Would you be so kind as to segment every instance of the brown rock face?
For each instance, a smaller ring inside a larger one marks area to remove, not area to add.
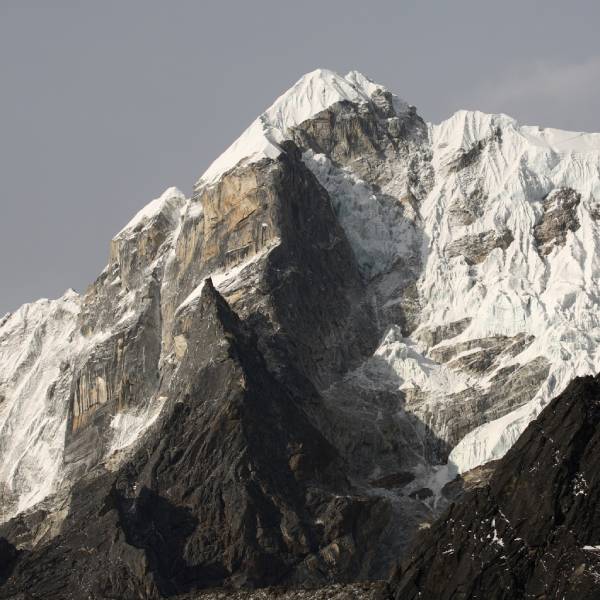
[[[207,268],[216,266],[230,268],[255,255],[278,236],[277,224],[277,213],[279,206],[276,190],[264,181],[269,169],[263,162],[236,170],[213,186],[200,192],[197,197],[203,208],[204,222],[202,257]]]
[[[161,351],[160,293],[158,284],[153,278],[141,288],[144,295],[139,301],[137,313],[120,328],[98,343],[75,364],[70,366],[72,375],[69,413],[64,456],[65,467],[75,479],[97,463],[105,452],[111,436],[110,424],[113,417],[122,411],[143,407],[157,393],[159,378],[159,366]],[[83,319],[91,332],[102,326],[103,310],[93,313],[93,308],[106,301],[115,302],[104,297],[110,292],[103,288],[96,294],[93,287],[86,297],[84,306],[91,316]]]
[[[462,256],[468,264],[473,265],[483,262],[490,252],[496,248],[500,248],[505,251],[514,240],[512,233],[507,229],[500,231],[487,231],[479,234],[467,235],[450,243],[446,248],[446,253],[449,258],[453,258]]]
[[[327,194],[304,164],[294,142],[283,144],[285,151],[276,161],[266,160],[232,170],[215,185],[199,191],[195,200],[203,206],[202,213],[185,220],[177,240],[175,260],[168,265],[166,275],[173,282],[163,293],[163,323],[171,322],[176,309],[209,272],[216,270],[226,272],[240,263],[263,253],[265,258],[246,269],[235,286],[224,288],[224,295],[243,318],[252,318],[270,336],[288,337],[297,340],[286,352],[296,347],[297,357],[309,376],[327,379],[326,369],[344,371],[376,343],[377,332],[371,330],[372,310],[367,302],[364,285],[345,234],[338,222]]]
[[[112,417],[123,411],[143,406],[160,397],[159,384],[167,363],[180,360],[189,345],[187,331],[174,332],[179,306],[202,282],[205,274],[217,270],[225,273],[262,252],[262,259],[250,266],[235,287],[223,291],[243,317],[251,319],[282,365],[295,362],[307,377],[319,385],[354,365],[374,347],[378,333],[372,329],[372,311],[366,299],[364,286],[344,233],[338,223],[327,195],[304,165],[293,142],[278,160],[261,162],[233,170],[215,186],[203,190],[183,215],[177,197],[152,219],[120,233],[112,243],[110,264],[86,294],[80,318],[80,327],[88,339],[100,338],[73,366],[65,462],[75,478],[96,464],[106,451]],[[121,316],[121,326],[112,327],[115,317]],[[136,307],[129,315],[122,307]]]

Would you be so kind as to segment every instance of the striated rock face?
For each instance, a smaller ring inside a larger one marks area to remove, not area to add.
[[[478,426],[503,417],[533,398],[537,390],[548,374],[549,367],[545,358],[541,357],[524,365],[514,364],[509,367],[499,369],[489,378],[487,387],[474,387],[446,396],[443,400],[433,403],[428,396],[417,392],[409,394],[407,405],[409,410],[434,433],[438,440],[444,440],[446,448],[454,448],[464,436]],[[471,362],[465,365],[453,361],[450,366],[467,371],[473,371],[477,374],[490,369],[489,359],[483,352],[484,356],[473,357]],[[445,462],[450,457],[442,451],[438,459]]]
[[[337,103],[308,120],[296,126],[291,132],[292,138],[301,147],[311,151],[315,154],[325,154],[336,166],[349,167],[361,178],[382,188],[399,175],[413,179],[409,183],[422,187],[426,182],[419,181],[421,164],[428,158],[418,151],[424,150],[428,140],[427,126],[413,107],[407,107],[405,111],[396,111],[392,95],[388,91],[376,90],[368,104],[358,105],[346,102]]]
[[[598,505],[598,488],[600,484],[596,456],[600,439],[600,378],[587,377],[575,380],[563,394],[550,403],[495,468],[489,484],[469,492],[462,501],[448,509],[441,519],[417,539],[411,556],[403,562],[392,580],[392,597],[403,600],[414,598],[448,599],[457,597],[495,599],[524,598],[596,598],[600,592],[599,571],[600,567]]]
[[[463,368],[471,369],[475,372],[482,372],[487,370],[500,356],[505,355],[513,357],[517,356],[533,343],[534,336],[522,334],[518,334],[512,338],[505,336],[491,336],[487,338],[468,340],[464,342],[441,344],[431,350],[430,354],[433,359],[441,363],[452,361],[452,364],[459,365]]]
[[[415,333],[414,337],[417,341],[422,343],[427,347],[432,347],[436,346],[445,340],[453,338],[464,332],[470,324],[471,320],[470,317],[457,321],[431,327],[422,327]]]

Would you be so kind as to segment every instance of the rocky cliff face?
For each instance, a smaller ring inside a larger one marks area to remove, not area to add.
[[[389,567],[389,556],[375,552],[370,542],[378,538],[397,550],[396,540],[388,539],[393,511],[390,500],[370,492],[351,480],[345,458],[326,436],[332,431],[332,420],[319,390],[359,363],[376,345],[372,309],[352,252],[327,195],[303,163],[298,149],[291,142],[279,158],[231,172],[200,201],[210,203],[233,232],[245,230],[250,247],[246,254],[230,260],[229,246],[239,247],[239,238],[223,234],[214,251],[216,233],[203,210],[183,205],[180,220],[166,219],[163,212],[172,210],[174,190],[162,196],[152,216],[127,227],[113,242],[110,265],[83,298],[75,329],[84,350],[71,358],[64,447],[53,495],[4,524],[2,531],[12,548],[20,548],[5,587],[8,595],[22,591],[52,597],[68,592],[73,596],[161,597],[210,586],[288,584],[320,585],[327,582],[382,577]],[[223,191],[251,180],[245,193],[259,210],[256,216],[222,200]],[[136,261],[147,273],[123,280],[122,267]],[[240,319],[209,280],[197,280],[209,272],[245,322]],[[194,266],[177,247],[198,247],[198,263]],[[50,565],[67,560],[75,555],[76,569],[57,570]],[[263,231],[268,208],[271,216],[269,235]],[[177,278],[179,289],[166,283],[167,276]],[[108,323],[111,312],[120,316],[116,324]],[[124,299],[135,302],[129,314]],[[149,246],[145,239],[163,239]],[[198,239],[180,241],[187,234]]]
[[[309,422],[304,407],[316,393],[305,379],[301,397],[281,386],[269,371],[255,336],[242,323],[207,279],[195,305],[182,311],[175,326],[175,334],[187,336],[187,350],[173,368],[167,388],[172,400],[148,432],[143,447],[115,472],[98,471],[80,479],[72,489],[69,510],[58,536],[22,554],[5,587],[7,594],[22,590],[45,597],[67,592],[72,597],[162,597],[213,585],[263,585],[280,581],[314,583],[340,578],[348,580],[350,571],[367,578],[376,557],[367,539],[378,536],[386,521],[386,506],[377,499],[353,494],[338,453]],[[20,523],[12,520],[5,529],[8,537],[14,539]]]
[[[593,307],[598,296],[598,214],[600,143],[598,136],[522,127],[508,117],[461,112],[439,125],[428,125],[409,104],[354,71],[345,77],[323,70],[308,74],[273,104],[200,178],[190,199],[173,187],[143,209],[112,239],[108,265],[85,293],[27,305],[0,321],[0,390],[1,570],[7,597],[24,592],[50,597],[151,597],[191,594],[204,587],[313,584],[384,578],[416,531],[429,525],[475,476],[472,469],[502,456],[532,419],[576,375],[599,371],[597,346],[600,324]],[[466,477],[445,488],[459,471]]]

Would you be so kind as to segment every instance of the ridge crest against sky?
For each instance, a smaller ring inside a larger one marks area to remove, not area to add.
[[[201,3],[184,0],[171,6],[156,0],[109,1],[93,5],[62,1],[49,3],[9,0],[0,4],[0,59],[2,78],[0,101],[0,176],[4,187],[0,223],[0,314],[41,297],[58,297],[70,286],[82,292],[107,262],[109,240],[148,202],[172,185],[189,195],[193,184],[219,154],[298,77],[322,64],[342,74],[354,68],[407,99],[427,121],[440,122],[461,108],[509,114],[521,123],[578,131],[599,131],[597,99],[600,95],[600,54],[596,30],[600,17],[600,4],[590,1],[505,1],[500,11],[497,5],[462,1],[447,3],[331,1],[325,4],[310,0],[299,5],[272,1]]]

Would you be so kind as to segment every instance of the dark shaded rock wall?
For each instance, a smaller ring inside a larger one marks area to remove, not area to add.
[[[526,598],[592,599],[600,596],[600,472],[597,459],[600,443],[600,378],[586,377],[574,380],[563,393],[548,405],[496,467],[489,484],[470,493],[460,502],[452,506],[434,525],[415,539],[412,555],[404,561],[392,580],[392,597],[398,600],[441,600],[455,598],[492,600]]]
[[[367,578],[377,556],[370,542],[380,534],[389,513],[384,500],[354,494],[343,473],[343,465],[335,449],[313,428],[302,407],[308,397],[317,393],[306,380],[303,396],[294,396],[274,379],[256,345],[256,337],[243,325],[208,281],[192,314],[180,318],[189,336],[187,349],[170,380],[171,404],[148,436],[143,448],[114,474],[106,472],[80,481],[73,490],[68,514],[58,537],[23,554],[11,573],[0,597],[26,591],[34,597],[109,598],[157,598],[217,585],[265,585],[286,581],[319,584],[335,579]],[[14,523],[3,526],[3,533],[10,539]]]

